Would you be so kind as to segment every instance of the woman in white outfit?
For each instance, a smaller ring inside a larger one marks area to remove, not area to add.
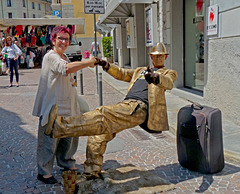
[[[93,67],[96,60],[93,56],[89,61],[79,61],[71,62],[64,53],[71,41],[72,35],[69,29],[63,26],[59,26],[54,28],[51,34],[51,40],[54,48],[51,50],[44,56],[42,64],[42,69],[40,81],[36,98],[33,111],[33,115],[39,117],[38,144],[37,152],[38,180],[39,180],[47,184],[53,184],[58,182],[53,176],[52,173],[54,158],[56,157],[57,165],[66,169],[76,170],[75,163],[73,156],[77,150],[78,142],[78,138],[65,138],[55,139],[45,135],[44,132],[48,120],[49,112],[53,104],[57,104],[58,108],[58,114],[64,116],[71,116],[80,114],[80,111],[78,103],[76,88],[74,85],[74,80],[72,74],[73,73],[85,67]]]

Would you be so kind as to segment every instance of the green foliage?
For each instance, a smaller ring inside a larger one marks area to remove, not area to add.
[[[112,38],[111,36],[109,37],[103,37],[102,40],[103,52],[103,56],[106,57],[111,57],[113,54],[112,42]]]

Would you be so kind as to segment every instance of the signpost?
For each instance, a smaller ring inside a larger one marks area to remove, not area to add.
[[[87,14],[104,14],[105,12],[104,4],[104,0],[84,0],[84,13]]]
[[[95,57],[97,57],[97,50],[98,52],[97,44],[96,27],[96,14],[103,14],[105,13],[104,0],[84,0],[84,13],[87,14],[94,14],[94,28],[95,46]],[[100,97],[101,95],[100,99],[102,99],[102,91],[99,91],[99,87],[100,89],[102,88],[97,85],[99,85],[98,74],[98,66],[96,66],[96,73],[97,89],[97,93],[98,93]],[[100,103],[99,105],[101,106],[102,104]]]

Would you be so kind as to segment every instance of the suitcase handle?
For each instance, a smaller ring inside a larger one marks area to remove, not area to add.
[[[203,106],[198,103],[194,102],[193,102],[191,106],[192,109],[197,109],[196,107],[200,108],[199,109],[203,109]]]

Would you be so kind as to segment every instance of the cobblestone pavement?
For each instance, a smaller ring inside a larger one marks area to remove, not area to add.
[[[9,76],[0,76],[0,154],[0,193],[63,193],[63,186],[61,180],[61,169],[55,165],[53,174],[60,182],[54,185],[46,185],[36,179],[37,174],[36,161],[37,132],[38,118],[31,115],[40,75],[40,69],[20,69],[20,87],[5,88],[9,83]],[[111,168],[126,164],[132,164],[136,166],[152,172],[160,177],[165,179],[176,185],[176,189],[165,193],[240,193],[240,164],[226,161],[225,167],[222,172],[216,174],[208,175],[190,171],[180,166],[177,159],[176,144],[176,140],[175,136],[168,132],[164,132],[161,134],[150,134],[139,128],[139,126],[119,133],[115,139],[109,143],[104,159],[104,169]],[[88,69],[83,69],[84,81],[84,98],[88,101],[91,110],[98,106],[98,95],[96,95],[96,85],[95,74]],[[103,104],[106,105],[115,103],[122,100],[124,96],[111,87],[108,83],[103,82]],[[80,137],[80,142],[78,151],[75,157],[78,168],[83,171],[83,164],[85,157],[85,151],[86,137]]]

